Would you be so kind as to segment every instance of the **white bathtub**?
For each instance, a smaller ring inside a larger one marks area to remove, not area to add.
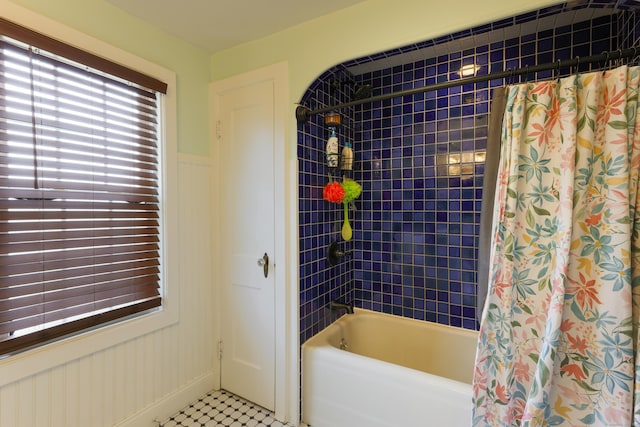
[[[423,426],[454,427],[471,426],[471,384],[478,332],[357,309],[355,314],[345,315],[305,343],[302,348],[303,377],[302,410],[303,421],[313,427],[416,427]],[[343,338],[348,346],[347,352],[338,348]]]

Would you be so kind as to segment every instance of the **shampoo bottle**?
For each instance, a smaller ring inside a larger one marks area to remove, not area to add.
[[[338,168],[338,149],[339,151],[338,139],[334,129],[331,129],[331,136],[327,139],[326,150],[327,166],[331,168]]]
[[[352,170],[353,164],[354,156],[352,148],[351,143],[345,141],[341,154],[341,170],[348,171]]]

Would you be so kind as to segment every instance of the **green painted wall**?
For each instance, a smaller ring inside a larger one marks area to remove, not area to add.
[[[295,153],[295,132],[294,103],[300,100],[308,86],[323,72],[335,65],[345,61],[449,34],[506,17],[541,8],[562,2],[555,0],[459,0],[455,1],[439,0],[368,0],[337,12],[316,19],[249,43],[214,54],[211,58],[211,79],[214,81],[280,61],[289,61],[289,70],[291,113],[290,153]]]
[[[560,2],[556,0],[459,0],[455,2],[440,0],[368,0],[345,9],[293,27],[270,36],[210,55],[206,52],[182,41],[122,11],[104,0],[9,0],[12,2],[41,14],[177,72],[178,96],[178,142],[180,152],[201,155],[208,155],[209,120],[208,83],[278,62],[287,61],[289,65],[289,89],[291,105],[290,148],[295,147],[294,103],[299,100],[308,86],[325,70],[344,61],[425,40]]]
[[[178,146],[180,152],[198,155],[208,155],[209,149],[208,83],[210,78],[208,53],[159,30],[128,14],[103,0],[11,0],[11,2],[45,16],[173,71],[177,74]]]

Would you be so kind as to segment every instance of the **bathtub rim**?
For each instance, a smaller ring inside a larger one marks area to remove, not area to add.
[[[330,337],[334,334],[339,334],[340,323],[349,321],[349,316],[366,316],[385,317],[397,322],[414,322],[423,326],[424,322],[430,327],[446,329],[453,333],[472,334],[478,335],[478,331],[447,325],[389,314],[361,308],[354,308],[354,314],[344,314],[304,343],[301,347],[303,372],[305,359],[309,357],[311,351],[316,352],[313,357],[321,356],[338,363],[345,359],[357,364],[362,363],[387,370],[390,366],[401,370],[401,372],[424,375],[429,382],[437,381],[453,389],[457,389],[461,392],[469,392],[471,384],[466,382],[444,377],[420,370],[340,349],[330,342]]]
[[[413,421],[423,416],[424,402],[440,402],[435,404],[438,410],[429,414],[444,425],[453,426],[466,426],[471,418],[472,384],[367,356],[342,350],[331,344],[339,341],[341,324],[345,314],[302,345],[302,372],[301,419],[311,425],[339,427],[350,427],[354,425],[369,425],[373,427],[387,427],[402,419],[407,422],[401,425],[412,425]],[[355,315],[390,316],[402,322],[409,321],[424,322],[358,308]],[[397,401],[398,386],[403,390],[414,390],[410,397]],[[465,333],[477,335],[477,331],[469,330],[427,322],[439,328],[461,330]],[[353,378],[362,378],[365,388],[353,390]],[[385,403],[371,407],[371,398]],[[446,405],[458,401],[462,406],[451,407]],[[397,402],[387,406],[386,402]],[[375,417],[370,419],[373,410]],[[368,408],[364,413],[362,408]],[[385,385],[392,385],[391,389]]]

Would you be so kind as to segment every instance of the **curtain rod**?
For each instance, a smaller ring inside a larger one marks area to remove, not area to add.
[[[468,84],[473,84],[487,81],[543,71],[578,66],[581,64],[589,64],[597,62],[607,62],[611,60],[618,60],[637,56],[640,52],[640,47],[634,47],[635,48],[621,49],[616,51],[604,52],[600,54],[581,58],[577,57],[570,59],[535,65],[516,68],[498,72],[439,83],[422,87],[386,94],[379,95],[359,100],[313,110],[301,105],[296,108],[296,118],[298,124],[305,124],[313,114],[318,114],[371,102],[385,100],[403,96],[416,94]]]

